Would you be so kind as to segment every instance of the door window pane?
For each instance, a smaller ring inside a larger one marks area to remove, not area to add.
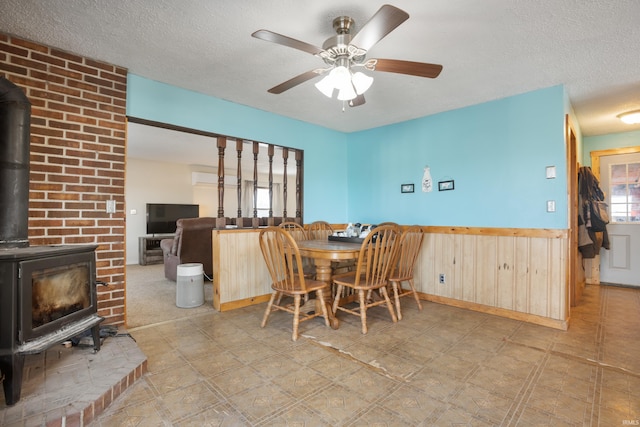
[[[640,202],[635,204],[628,205],[630,206],[629,217],[629,222],[638,223],[640,223]]]
[[[640,183],[640,163],[633,163],[628,165],[628,181],[631,183],[636,183],[636,184]]]
[[[616,164],[610,166],[609,186],[611,221],[618,223],[640,223],[640,163],[630,163],[626,164]]]
[[[621,185],[616,185],[612,186],[611,191],[611,202],[612,204],[617,203],[626,203],[627,201],[627,187],[626,183]]]
[[[627,173],[625,164],[619,164],[617,165],[611,165],[610,185],[623,184],[627,184]]]
[[[640,203],[640,184],[630,184],[629,187],[629,198],[628,202],[631,203]]]

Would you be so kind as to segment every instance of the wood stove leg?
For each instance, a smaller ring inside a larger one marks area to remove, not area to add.
[[[100,333],[100,326],[99,324],[91,328],[91,330],[94,346],[94,352],[96,352],[100,351],[101,346]]]
[[[18,402],[20,398],[25,356],[21,354],[11,354],[13,355],[0,356],[0,370],[4,376],[3,385],[5,396],[5,401],[8,406],[13,405]]]

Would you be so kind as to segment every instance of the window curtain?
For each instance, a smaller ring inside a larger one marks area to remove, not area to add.
[[[253,192],[254,186],[252,180],[245,180],[243,185],[242,204],[242,217],[253,217]]]
[[[273,183],[273,199],[272,201],[273,205],[272,210],[274,216],[283,216],[284,207],[283,206],[283,200],[281,188],[281,184],[277,183]]]
[[[253,217],[253,212],[254,208],[253,201],[254,203],[253,196],[254,184],[253,180],[245,180],[243,185],[242,206],[242,217]],[[284,208],[283,207],[283,197],[280,183],[273,183],[272,186],[273,191],[272,210],[274,216],[282,216]],[[266,186],[262,188],[269,188]],[[257,186],[261,187],[260,184]]]

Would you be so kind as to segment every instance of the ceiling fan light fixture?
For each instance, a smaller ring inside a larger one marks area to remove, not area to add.
[[[333,79],[334,87],[341,90],[345,89],[351,85],[351,71],[346,67],[341,65],[334,68],[330,73],[331,78]]]
[[[640,122],[640,110],[635,110],[633,111],[626,112],[618,115],[617,116],[620,120],[627,124],[639,124]]]
[[[334,74],[334,78],[335,86],[339,91],[337,98],[338,100],[345,101],[351,100],[357,96],[355,89],[352,83],[352,74],[349,68],[341,64],[332,70],[331,74]]]
[[[353,99],[357,97],[357,95],[356,91],[350,81],[349,84],[346,86],[340,89],[338,95],[337,99],[343,101],[348,101]]]
[[[335,87],[333,83],[333,81],[330,75],[330,74],[320,80],[319,82],[315,83],[315,86],[321,93],[330,98],[334,95],[333,94]]]
[[[325,77],[315,84],[316,88],[327,97],[331,98],[337,89],[338,93],[337,99],[343,101],[349,101],[364,93],[373,84],[373,78],[361,72],[352,73],[350,69],[342,64],[332,69]]]
[[[337,98],[342,101],[354,99],[358,95],[352,81],[353,76],[350,70],[346,66],[340,65],[332,69],[327,76],[315,84],[317,89],[326,96],[331,98],[335,90],[339,90]]]
[[[373,77],[367,75],[361,72],[355,72],[352,77],[352,82],[356,92],[359,95],[361,95],[368,90],[371,86],[373,82]]]

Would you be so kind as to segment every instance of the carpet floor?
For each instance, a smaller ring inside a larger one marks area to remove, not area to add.
[[[164,277],[164,268],[162,264],[142,266],[135,264],[126,265],[126,325],[127,329],[139,328],[169,321],[173,321],[183,318],[215,311],[213,307],[213,285],[211,281],[204,280],[204,304],[198,307],[190,308],[181,308],[176,305],[176,282],[170,281]]]

